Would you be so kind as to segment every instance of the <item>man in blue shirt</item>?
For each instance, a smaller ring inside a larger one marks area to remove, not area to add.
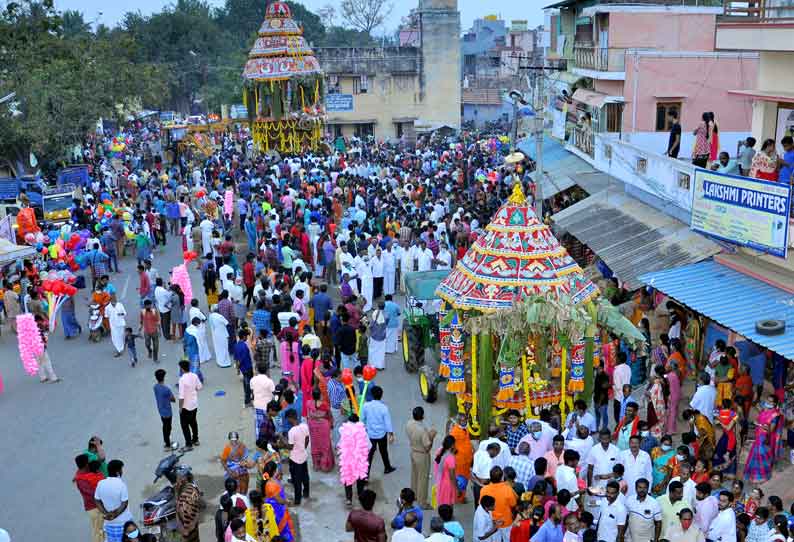
[[[414,491],[410,488],[403,488],[400,493],[399,502],[399,507],[398,512],[392,521],[391,526],[393,530],[402,529],[405,525],[405,516],[412,511],[416,516],[417,520],[414,527],[419,533],[422,533],[423,515],[422,507],[416,505],[415,501],[416,499]]]
[[[531,538],[531,542],[562,542],[564,535],[561,520],[560,505],[552,504],[549,509],[549,518]]]
[[[783,147],[784,153],[782,159],[783,163],[779,173],[778,181],[784,183],[789,184],[793,181],[792,176],[794,172],[794,139],[790,136],[786,136],[781,139],[781,146]]]
[[[253,376],[253,365],[249,348],[247,342],[248,330],[243,329],[238,332],[238,340],[234,347],[233,353],[237,368],[243,377],[244,399],[244,406],[248,407],[252,406],[252,393],[250,385],[250,381]]]
[[[396,352],[397,346],[397,341],[401,312],[399,305],[393,301],[393,296],[390,294],[386,294],[385,299],[384,312],[387,318],[386,341],[385,353],[392,353]]]
[[[331,317],[331,312],[332,302],[327,293],[327,284],[321,284],[318,292],[314,294],[309,302],[309,306],[314,309],[314,319],[315,327],[319,335],[327,335],[328,331],[328,324]]]
[[[163,369],[159,369],[155,371],[156,384],[154,386],[154,393],[157,407],[162,423],[162,431],[164,442],[164,450],[167,452],[178,445],[170,441],[172,425],[172,410],[171,403],[177,402],[171,389],[163,383],[167,372]]]
[[[368,460],[369,465],[368,474],[371,469],[376,447],[379,449],[380,453],[385,469],[384,473],[388,474],[396,470],[390,463],[388,452],[388,443],[394,443],[394,436],[389,408],[381,401],[383,394],[383,389],[377,385],[371,387],[372,395],[372,400],[364,403],[361,409],[361,419],[365,426],[368,437],[372,445],[369,451]]]

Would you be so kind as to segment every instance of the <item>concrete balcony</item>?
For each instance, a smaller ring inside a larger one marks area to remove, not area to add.
[[[572,71],[578,75],[595,79],[608,80],[625,80],[625,49],[621,48],[603,48],[590,45],[578,44],[574,44],[574,66]]]

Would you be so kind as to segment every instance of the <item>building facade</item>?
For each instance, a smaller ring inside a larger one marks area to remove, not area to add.
[[[326,75],[328,94],[326,102],[329,136],[373,136],[378,139],[386,140],[410,136],[412,132],[446,126],[458,129],[461,123],[460,54],[460,15],[457,9],[457,0],[421,0],[415,13],[418,26],[416,33],[406,37],[406,43],[418,43],[419,46],[355,48],[319,48],[314,51]]]

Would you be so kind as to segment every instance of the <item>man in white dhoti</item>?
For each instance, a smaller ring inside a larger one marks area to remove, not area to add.
[[[115,294],[111,294],[110,302],[105,308],[105,316],[108,320],[112,343],[116,352],[113,357],[120,357],[124,349],[124,335],[126,324],[126,310],[122,303],[118,302]]]
[[[372,270],[368,261],[362,251],[361,261],[357,267],[357,272],[359,275],[361,283],[361,296],[365,299],[365,304],[362,310],[365,312],[370,310],[372,308],[373,296],[373,281]]]
[[[199,225],[201,233],[202,249],[201,257],[203,257],[213,253],[212,246],[212,234],[214,227],[214,223],[205,216]]]
[[[197,325],[198,330],[196,335],[197,339],[199,354],[199,359],[200,363],[208,362],[212,357],[207,338],[206,322],[207,318],[200,309],[198,299],[191,299],[191,307],[189,311],[189,316],[188,320],[192,322],[194,318],[198,318],[202,322],[198,327]]]
[[[228,329],[227,327],[229,323],[226,318],[217,311],[217,305],[213,305],[211,313],[208,320],[213,342],[213,346],[215,351],[216,362],[219,367],[231,367],[231,360],[228,349]]]
[[[370,335],[368,343],[368,363],[380,371],[385,369],[386,340],[387,326],[387,318],[384,311],[385,302],[380,302],[377,309],[372,312],[370,325],[369,329]]]
[[[396,272],[397,256],[393,249],[392,243],[389,243],[383,253],[383,275],[384,279],[383,284],[383,295],[391,295],[395,293],[395,280]]]
[[[400,274],[400,286],[401,292],[405,293],[405,282],[404,282],[406,274],[415,270],[416,252],[416,246],[409,245],[408,240],[401,240]]]
[[[386,353],[392,353],[396,352],[400,326],[400,321],[401,311],[399,306],[392,300],[392,294],[387,294],[385,297],[384,310],[387,319],[386,338]]]
[[[427,244],[423,239],[420,243],[419,248],[417,252],[416,259],[418,263],[417,268],[418,271],[428,271],[432,269],[432,263],[434,258],[431,250],[427,248]]]

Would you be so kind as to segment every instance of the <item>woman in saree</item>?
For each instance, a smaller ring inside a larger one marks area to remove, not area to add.
[[[689,423],[689,433],[695,433],[698,445],[697,458],[703,460],[707,465],[712,461],[714,454],[716,442],[714,429],[712,424],[705,415],[693,409],[687,409],[682,414],[682,418]]]
[[[735,475],[737,468],[737,434],[736,432],[739,420],[739,416],[733,408],[733,401],[729,398],[723,400],[716,421],[718,425],[722,430],[722,434],[716,445],[715,453],[712,464],[713,469],[721,471],[726,474],[730,474]]]
[[[685,381],[688,371],[688,363],[682,342],[678,339],[673,339],[670,344],[671,346],[671,353],[667,360],[668,366],[673,361],[675,361],[680,372],[681,381]]]
[[[109,323],[107,317],[105,316],[105,308],[110,302],[110,294],[103,289],[98,283],[92,295],[92,303],[99,305],[99,314],[103,315],[102,325],[107,335],[110,329]]]
[[[665,430],[666,434],[677,434],[677,423],[678,409],[681,393],[681,381],[679,376],[677,362],[671,362],[665,375],[667,381],[669,392],[667,407]]]
[[[657,366],[651,379],[651,385],[647,392],[647,421],[650,433],[655,438],[660,439],[663,434],[667,419],[667,409],[664,398],[663,385],[664,379],[662,375],[664,374],[664,369]]]
[[[330,360],[325,359],[321,362],[315,363],[313,376],[315,380],[316,386],[321,392],[322,399],[326,404],[331,405],[328,393],[328,379],[333,371]]]
[[[437,506],[446,504],[451,506],[455,504],[458,492],[457,479],[455,472],[456,468],[455,449],[455,437],[448,435],[443,439],[442,446],[435,455],[434,476],[434,480]]]
[[[61,316],[65,337],[68,340],[73,338],[82,333],[82,329],[76,317],[74,300],[73,296],[67,296],[63,302],[61,309]]]
[[[658,346],[651,351],[651,361],[653,365],[666,365],[670,354],[670,342],[669,337],[665,332],[659,336],[660,342]]]
[[[738,407],[740,407],[744,418],[748,418],[755,391],[754,388],[751,375],[749,373],[749,367],[744,364],[740,364],[739,369],[739,374],[735,384],[735,399]]]
[[[265,465],[264,473],[263,473],[265,481],[263,491],[265,499],[265,503],[270,505],[273,510],[279,533],[282,538],[283,542],[292,542],[294,539],[294,528],[288,508],[284,491],[277,476],[278,466],[276,463],[271,461]]]
[[[458,485],[458,494],[457,503],[466,503],[466,487],[471,475],[471,469],[473,461],[473,450],[467,425],[467,418],[466,414],[459,414],[456,419],[451,422],[448,429],[448,434],[452,436],[455,440],[456,458],[455,469],[456,479],[464,481],[461,488],[461,484]]]
[[[760,151],[755,154],[752,160],[749,176],[753,178],[771,181],[778,181],[778,159],[775,148],[775,141],[772,139],[768,139],[763,142]]]
[[[774,462],[777,443],[776,430],[782,414],[778,406],[778,400],[775,395],[771,395],[761,405],[761,410],[756,421],[755,430],[755,439],[749,452],[744,471],[744,478],[752,483],[762,483],[768,481],[771,477]]]
[[[257,542],[270,542],[271,539],[279,534],[278,526],[272,505],[264,502],[263,494],[257,490],[252,490],[249,494],[250,507],[245,510],[245,526],[246,534],[252,538]]]
[[[686,357],[690,364],[689,369],[693,370],[700,367],[699,359],[701,350],[701,345],[700,341],[701,335],[701,326],[699,318],[693,314],[687,320],[687,324],[684,333],[684,348]]]
[[[652,494],[657,495],[666,494],[667,483],[672,476],[672,467],[671,463],[674,459],[676,454],[676,450],[672,445],[672,438],[669,434],[661,437],[660,445],[651,450],[652,468]]]
[[[329,404],[323,400],[319,387],[312,390],[312,401],[306,401],[308,425],[310,434],[312,462],[315,469],[321,472],[330,472],[334,466],[334,452],[331,437],[331,433],[333,426],[333,420]]]
[[[248,451],[245,445],[239,440],[239,436],[237,432],[233,431],[228,434],[228,441],[219,457],[222,466],[225,472],[225,478],[231,478],[237,481],[239,492],[243,494],[247,494],[249,482],[248,463],[247,461]]]
[[[715,408],[720,407],[726,399],[731,400],[733,396],[733,392],[735,376],[735,371],[727,356],[722,356],[719,362],[714,369],[714,379],[717,391],[715,402]]]

